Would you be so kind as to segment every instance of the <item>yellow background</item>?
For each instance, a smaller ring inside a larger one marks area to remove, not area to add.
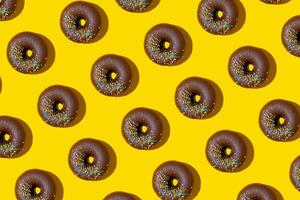
[[[200,0],[161,0],[157,7],[150,12],[139,14],[129,13],[120,8],[114,0],[90,0],[106,12],[109,22],[108,31],[102,39],[92,44],[77,44],[68,40],[62,33],[59,25],[60,15],[64,7],[73,1],[67,0],[46,1],[34,0],[26,0],[23,10],[20,15],[10,21],[0,22],[0,74],[2,85],[0,96],[0,114],[12,116],[22,119],[31,127],[33,138],[33,143],[30,150],[23,156],[15,159],[0,159],[0,199],[8,200],[15,199],[14,191],[15,181],[22,172],[32,168],[37,168],[50,171],[60,178],[64,189],[63,197],[67,200],[82,199],[101,199],[109,193],[115,191],[125,191],[136,194],[142,199],[158,199],[152,188],[152,174],[157,166],[166,160],[176,160],[188,163],[197,170],[201,178],[201,189],[196,198],[212,200],[219,199],[235,199],[241,188],[250,183],[258,182],[270,185],[279,190],[284,198],[290,200],[299,199],[300,195],[292,185],[289,179],[289,168],[292,161],[299,153],[300,140],[284,143],[274,142],[263,135],[258,125],[259,111],[265,103],[272,99],[281,98],[300,103],[299,83],[300,59],[289,54],[284,48],[281,42],[281,30],[284,23],[293,16],[299,14],[300,1],[292,0],[288,4],[274,6],[262,3],[258,0],[242,0],[246,13],[246,19],[242,28],[231,36],[215,36],[203,30],[197,20],[197,10]],[[168,141],[161,148],[151,151],[139,151],[129,146],[121,136],[121,122],[127,111],[140,106],[156,109],[166,116],[170,124],[170,135]],[[256,46],[267,50],[274,56],[277,66],[277,74],[272,83],[261,89],[247,89],[237,86],[230,78],[227,69],[228,58],[234,50],[245,45]],[[174,95],[176,86],[184,79],[191,76],[198,76],[210,79],[217,83],[223,92],[224,100],[222,110],[215,116],[206,120],[192,120],[182,115],[175,106]],[[117,166],[112,176],[100,181],[90,182],[79,179],[70,170],[68,164],[68,153],[71,146],[78,140],[87,137],[95,138],[107,142],[115,150],[117,157]],[[150,28],[159,23],[168,23],[180,26],[190,34],[193,42],[193,51],[188,60],[179,66],[165,67],[154,64],[145,54],[143,46],[144,36]],[[97,92],[90,80],[90,73],[92,65],[97,58],[109,52],[127,57],[135,63],[139,71],[139,83],[134,91],[127,96],[116,98],[107,97]],[[73,87],[83,95],[86,103],[86,112],[82,121],[72,128],[54,128],[43,122],[37,111],[37,100],[40,93],[47,87],[55,84],[59,84]],[[30,31],[42,34],[52,41],[56,54],[54,64],[46,72],[36,75],[25,75],[14,70],[9,64],[6,57],[6,48],[9,41],[14,35],[23,31]],[[254,158],[249,167],[238,173],[221,173],[210,166],[205,155],[205,146],[208,139],[215,131],[229,129],[243,133],[251,140],[254,147]]]

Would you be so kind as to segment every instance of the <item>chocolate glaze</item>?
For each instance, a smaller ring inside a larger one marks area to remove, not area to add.
[[[262,2],[270,4],[281,4],[287,2],[287,0],[261,0]]]
[[[284,46],[288,52],[295,56],[300,57],[300,43],[299,39],[300,33],[300,15],[296,16],[295,16],[288,20],[284,25],[282,31],[281,39]]]
[[[120,7],[121,7],[125,10],[129,11],[130,12],[142,12],[146,9],[152,4],[152,0],[116,0]]]
[[[16,9],[17,4],[17,0],[2,0],[0,3],[0,21],[2,20],[6,20],[10,18],[15,11]]]
[[[36,33],[28,32],[22,32],[13,37],[10,41],[8,45],[7,52],[7,56],[10,63],[14,69],[20,72],[27,74],[34,74],[39,72],[42,68],[46,66],[47,61],[48,57],[48,50],[47,45],[43,38]],[[27,52],[28,50],[32,51],[32,55],[28,57]]]
[[[128,193],[122,192],[114,192],[110,194],[105,197],[104,200],[140,200],[133,195]]]
[[[184,38],[183,34],[180,29],[173,25],[167,24],[158,24],[149,30],[145,38],[144,44],[145,50],[149,58],[154,62],[160,65],[175,65],[183,56],[185,49],[186,42]],[[165,42],[168,42],[170,45],[167,49],[164,45]]]
[[[95,62],[93,66],[91,74],[91,78],[92,82],[98,91],[103,94],[109,96],[120,96],[130,87],[132,76],[132,72],[129,63],[125,59],[120,56],[114,55],[104,55]],[[111,72],[116,74],[116,78],[113,80],[110,76]]]
[[[123,136],[127,143],[133,147],[139,149],[143,149],[147,150],[153,148],[155,144],[156,144],[160,141],[163,131],[163,127],[162,120],[158,114],[154,111],[150,109],[146,108],[135,108],[128,113],[124,118],[122,124],[122,130]],[[147,130],[144,134],[141,129],[143,126],[147,126]]]
[[[249,46],[245,46],[238,49],[231,55],[228,66],[229,73],[234,82],[239,85],[246,88],[255,88],[261,86],[266,80],[268,76],[269,72],[270,64],[267,57],[263,51],[258,48]],[[249,72],[248,65],[252,64],[254,66],[253,70]]]
[[[181,82],[177,87],[175,97],[176,105],[180,112],[189,118],[200,119],[207,117],[214,109],[215,104],[216,100],[216,93],[213,87],[208,80],[198,77],[190,77]],[[200,101],[198,102],[194,99],[196,95],[200,96]]]
[[[290,102],[281,99],[277,99],[269,102],[264,106],[260,112],[259,122],[262,130],[265,135],[271,139],[277,141],[285,141],[289,140],[298,132],[300,123],[300,118],[299,113],[296,107]],[[284,123],[280,125],[279,121],[280,117],[284,119]]]
[[[61,28],[66,37],[75,42],[82,43],[87,43],[92,42],[95,37],[97,36],[100,31],[101,27],[101,18],[100,14],[97,9],[93,4],[86,2],[81,1],[77,1],[68,5],[63,11],[61,15],[61,20],[60,22]],[[80,25],[80,20],[85,20],[84,26]]]
[[[23,149],[25,141],[26,135],[25,130],[21,123],[16,119],[12,117],[6,116],[0,116],[0,157],[4,157],[9,158],[17,156],[19,152]],[[7,134],[9,135],[9,140],[6,141],[4,137],[6,133]]]
[[[44,121],[48,124],[52,126],[59,127],[65,127],[70,125],[76,118],[78,114],[79,107],[79,103],[76,94],[72,90],[72,89],[67,87],[58,85],[54,85],[49,87],[42,92],[39,98],[38,103],[38,110],[40,115]],[[62,110],[58,110],[58,104],[62,104],[63,106]]]
[[[227,172],[233,172],[238,170],[244,163],[246,159],[247,153],[247,147],[245,142],[239,134],[235,132],[226,130],[216,132],[213,136],[212,135],[209,139],[206,146],[206,156],[210,164],[216,169],[220,171]],[[226,149],[230,149],[231,152],[228,156],[226,153]]]
[[[74,174],[78,177],[85,180],[100,180],[107,170],[109,166],[109,155],[108,151],[105,146],[102,142],[94,139],[87,138],[79,141],[74,144],[71,149],[69,153],[69,165]],[[94,160],[90,164],[88,160],[91,156]]]
[[[207,31],[213,34],[222,35],[230,33],[230,32],[237,24],[239,13],[238,7],[235,1],[233,0],[202,0],[200,3],[198,10],[198,19],[202,27]],[[218,11],[222,11],[223,15],[224,16],[218,17]]]
[[[242,189],[238,195],[238,200],[247,200],[251,199],[263,200],[279,200],[276,196],[275,192],[274,192],[269,186],[257,183],[253,183],[255,184],[251,184]]]
[[[300,191],[300,156],[298,156],[292,163],[290,169],[290,179],[295,188],[299,191]]]
[[[57,191],[56,187],[55,182],[49,173],[49,172],[44,171],[36,169],[32,169],[23,173],[18,179],[16,183],[15,192],[16,196],[18,200],[54,200],[56,196],[56,191]],[[35,188],[40,188],[40,193],[36,195]]]
[[[192,192],[193,188],[194,181],[193,179],[193,175],[191,171],[186,165],[186,164],[176,161],[167,161],[160,165],[154,172],[152,182],[154,190],[161,199],[168,200],[172,199],[173,200],[180,200],[187,199]],[[177,180],[178,184],[176,185],[172,184],[172,180]]]

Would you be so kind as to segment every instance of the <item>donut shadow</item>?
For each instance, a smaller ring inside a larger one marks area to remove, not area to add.
[[[297,132],[289,139],[285,142],[288,142],[294,141],[300,138],[300,127]],[[283,100],[289,102],[291,104],[297,109],[299,115],[300,117],[300,105],[294,102],[286,100]],[[279,141],[277,142],[281,142],[283,141]]]
[[[219,113],[223,105],[223,98],[224,100],[223,94],[220,87],[213,81],[208,79],[206,79],[211,85],[213,88],[216,94],[216,102],[213,110],[205,117],[202,119],[208,119],[214,116]]]
[[[185,199],[190,200],[195,199],[195,198],[198,194],[200,190],[201,186],[201,181],[200,176],[196,169],[190,165],[186,163],[184,163],[189,169],[192,173],[193,179],[193,186],[191,194]]]
[[[39,74],[44,72],[48,70],[53,64],[55,60],[55,48],[51,41],[46,37],[44,35],[38,34],[38,36],[40,36],[46,44],[48,52],[48,58],[45,66],[43,67],[39,70],[38,70],[36,74]]]
[[[163,114],[156,110],[151,110],[154,112],[158,115],[161,120],[163,126],[163,130],[161,138],[150,150],[154,150],[160,148],[162,146],[168,141],[170,133],[170,127],[169,123],[167,119]]]
[[[143,200],[134,194],[131,194],[131,193],[129,194],[136,200]]]
[[[16,6],[15,11],[6,19],[2,21],[7,21],[11,20],[15,18],[23,11],[24,7],[24,0],[18,0]]]
[[[0,94],[2,91],[2,79],[0,77]]]
[[[184,62],[188,60],[192,53],[193,48],[193,44],[192,39],[188,33],[187,31],[180,27],[175,25],[177,29],[179,29],[182,34],[184,38],[185,44],[185,49],[182,57],[176,62],[172,65],[170,66],[175,66],[183,64]]]
[[[78,108],[78,113],[75,119],[68,125],[65,127],[71,127],[79,123],[83,118],[86,112],[86,103],[83,96],[82,95],[82,94],[75,89],[70,87],[68,87],[76,96],[78,100],[79,110]]]
[[[101,140],[98,141],[102,143],[100,144],[103,144],[108,152],[109,156],[109,162],[108,167],[105,173],[98,179],[95,181],[103,180],[107,178],[112,175],[112,174],[115,170],[117,165],[117,159],[116,154],[112,147],[107,143],[103,141],[99,141]]]
[[[107,15],[103,9],[96,4],[93,3],[89,3],[91,4],[95,7],[100,15],[101,20],[100,24],[101,22],[100,30],[98,34],[97,34],[95,38],[94,38],[90,41],[87,43],[86,44],[92,43],[96,42],[101,39],[105,36],[108,30],[109,22]]]
[[[17,158],[22,156],[27,153],[30,149],[32,145],[33,139],[32,131],[28,124],[22,120],[18,118],[12,117],[13,118],[21,124],[25,131],[25,140],[24,145],[21,151],[12,158]]]
[[[240,172],[244,170],[249,167],[249,166],[252,162],[254,158],[254,148],[252,143],[247,136],[241,133],[233,131],[237,134],[242,138],[246,145],[247,151],[246,158],[243,164],[234,171],[235,172]]]
[[[120,96],[126,96],[135,90],[139,82],[139,72],[137,67],[133,61],[132,61],[128,58],[123,56],[119,56],[121,57],[128,63],[132,73],[132,78],[131,83],[128,89],[121,94]]]
[[[275,195],[277,200],[284,200],[283,196],[282,195],[277,189],[272,186],[266,185],[268,187],[273,191]]]
[[[160,0],[152,0],[152,3],[146,8],[141,12],[143,13],[148,12],[152,10],[157,7],[160,2]]]
[[[262,88],[270,84],[275,78],[277,71],[277,65],[275,60],[273,56],[267,51],[265,49],[259,48],[264,54],[267,58],[269,63],[270,63],[269,69],[269,73],[267,78],[262,84],[257,87],[258,88]]]
[[[63,195],[64,191],[62,182],[60,180],[56,175],[51,172],[48,172],[47,170],[47,172],[54,181],[56,188],[56,195],[55,200],[61,200],[63,199]]]
[[[238,16],[238,20],[236,26],[231,30],[226,34],[229,35],[233,34],[237,32],[242,28],[245,23],[246,19],[246,11],[243,5],[240,0],[234,0],[234,1],[236,4],[239,12]]]

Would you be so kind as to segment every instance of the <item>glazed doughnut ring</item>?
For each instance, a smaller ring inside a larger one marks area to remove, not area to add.
[[[66,37],[75,42],[82,43],[88,43],[93,41],[99,33],[101,28],[101,18],[100,14],[97,9],[93,4],[87,2],[81,1],[75,1],[67,6],[63,11],[61,15],[61,28]]]
[[[207,31],[213,34],[222,35],[230,33],[230,32],[237,24],[238,19],[239,15],[239,11],[235,1],[233,0],[225,0],[227,1],[219,0],[202,0],[199,6],[198,11],[198,19],[202,27]]]
[[[209,139],[206,146],[206,155],[209,162],[213,167],[220,171],[227,172],[233,172],[238,170],[244,163],[246,159],[247,153],[247,147],[245,142],[241,136],[238,133],[230,131],[224,130],[216,133],[212,136]]]
[[[76,176],[82,179],[87,180],[100,180],[107,170],[109,166],[109,162],[110,160],[108,151],[105,146],[102,142],[94,139],[83,139],[75,143],[72,147],[69,153],[69,164],[71,169]]]
[[[39,35],[35,33],[29,32],[22,32],[13,37],[8,44],[7,53],[8,60],[15,70],[27,74],[33,74],[37,73],[46,66],[48,58],[48,48],[46,43],[44,39]]]
[[[283,100],[277,99],[269,102],[263,107],[260,113],[259,123],[262,130],[265,135],[271,139],[277,141],[285,141],[289,140],[298,132],[300,124],[300,115],[296,107],[290,102]]]
[[[216,92],[213,87],[211,83],[207,80],[199,77],[190,77],[181,82],[178,86],[176,90],[175,99],[176,105],[180,112],[186,116],[190,118],[197,119],[202,119],[207,117],[214,109],[216,102]]]
[[[39,98],[38,103],[38,110],[41,117],[46,123],[52,126],[59,127],[66,127],[70,125],[76,118],[78,114],[79,106],[79,102],[77,97],[75,93],[70,88],[63,86],[58,85],[54,85],[49,87],[43,91]]]
[[[149,30],[146,36],[144,43],[145,50],[149,58],[154,62],[160,65],[164,65],[171,66],[176,64],[183,56],[185,50],[186,42],[183,34],[180,29],[173,25],[167,24],[158,24]]]
[[[155,191],[160,198],[164,200],[181,200],[185,199],[189,197],[193,189],[194,181],[193,175],[190,169],[183,163],[176,161],[167,161],[160,165],[155,171],[153,177],[153,187]]]
[[[57,188],[54,180],[49,173],[45,171],[34,169],[25,172],[18,178],[15,189],[16,196],[18,200],[55,200],[57,191]]]

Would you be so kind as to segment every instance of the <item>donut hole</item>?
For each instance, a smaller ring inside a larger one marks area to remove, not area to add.
[[[169,49],[170,49],[171,45],[170,41],[166,40],[162,40],[160,43],[160,49],[161,51],[165,51]]]
[[[141,124],[138,128],[138,132],[141,136],[142,135],[147,133],[149,128],[148,127],[147,125]]]
[[[224,12],[222,10],[218,9],[216,9],[213,13],[213,18],[216,20],[222,20],[224,16]]]
[[[76,25],[76,27],[80,29],[81,28],[85,27],[87,24],[87,20],[86,19],[82,17],[78,17],[75,21]]]
[[[107,74],[107,80],[110,81],[114,81],[118,78],[118,74],[117,73],[113,71],[109,71]]]
[[[22,57],[25,59],[31,59],[33,56],[33,50],[28,48],[24,48],[22,52]]]
[[[32,196],[39,196],[42,192],[42,191],[41,187],[37,186],[32,186],[31,191]]]
[[[64,104],[61,102],[57,101],[53,103],[53,110],[56,112],[60,112],[64,110]]]
[[[6,133],[5,133],[3,137],[3,140],[7,142],[8,141],[10,140],[10,134]]]
[[[246,63],[243,68],[244,73],[247,74],[254,72],[255,68],[255,67],[256,66],[251,63]]]
[[[197,94],[192,94],[191,97],[191,101],[193,104],[197,104],[200,103],[202,98],[201,95]]]
[[[223,158],[226,158],[231,156],[232,154],[233,153],[231,148],[227,146],[224,146],[221,150],[221,154]]]
[[[95,157],[92,155],[87,155],[84,160],[84,163],[87,165],[91,165],[95,163]]]
[[[296,39],[299,46],[300,44],[300,31],[296,34]]]
[[[282,116],[276,116],[274,122],[275,120],[275,125],[278,126],[282,126],[286,123],[286,119]]]
[[[170,177],[167,182],[168,183],[168,187],[171,188],[175,188],[179,186],[179,179],[175,177]]]
[[[0,132],[0,139],[1,143],[10,141],[11,137],[11,135],[9,133],[5,132]]]

